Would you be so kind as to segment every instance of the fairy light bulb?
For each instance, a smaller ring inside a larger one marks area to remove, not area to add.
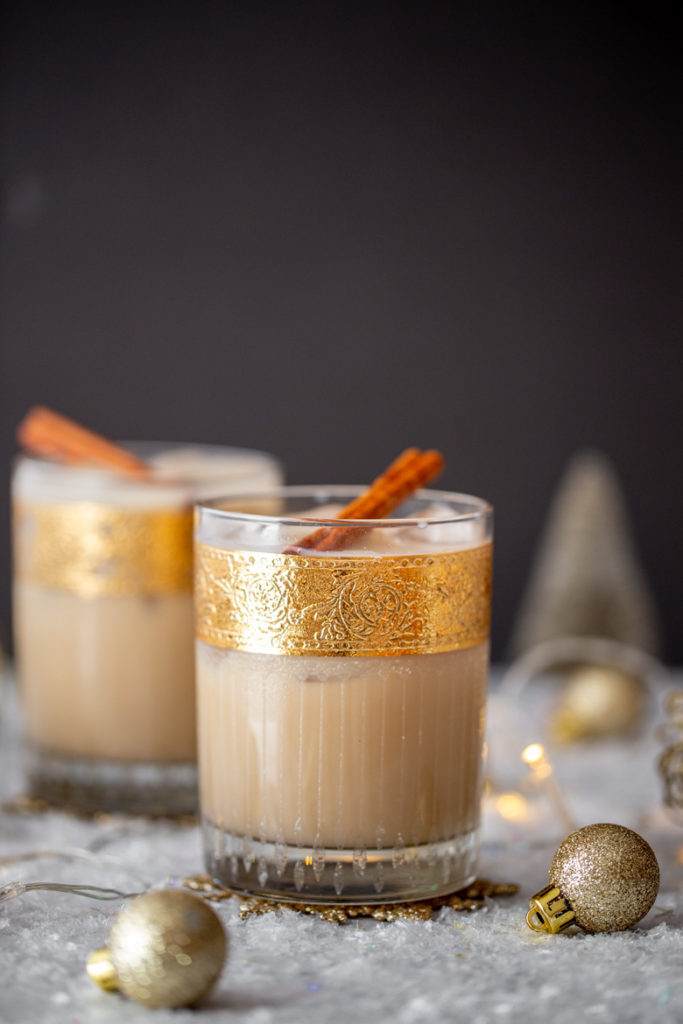
[[[533,743],[525,747],[521,756],[523,761],[530,766],[534,765],[540,761],[545,757],[544,749],[542,745],[537,743]]]

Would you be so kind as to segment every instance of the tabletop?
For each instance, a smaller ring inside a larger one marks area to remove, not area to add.
[[[573,1023],[579,1014],[590,1020],[680,1022],[683,1018],[683,825],[665,813],[656,762],[662,748],[657,706],[634,738],[544,749],[553,773],[540,778],[519,756],[526,745],[542,739],[543,688],[537,687],[527,709],[511,704],[495,687],[490,701],[488,736],[490,781],[484,804],[480,877],[520,886],[514,895],[486,897],[471,912],[441,907],[427,920],[355,918],[344,925],[282,908],[275,913],[247,914],[238,896],[213,903],[230,939],[227,962],[219,981],[198,1010],[150,1010],[93,986],[84,969],[89,951],[105,944],[109,926],[124,902],[105,903],[54,891],[31,891],[0,904],[0,1021],[11,1024],[35,1021],[104,1024],[121,1020],[181,1024],[186,1021],[276,1024],[303,1021],[467,1021],[476,1024],[505,1021]],[[12,682],[4,687],[0,765],[0,886],[15,881],[77,883],[138,892],[151,887],[176,886],[204,871],[197,823],[111,815],[88,819],[62,812],[39,810],[22,800],[21,729]],[[661,892],[648,916],[630,931],[590,935],[574,928],[556,937],[531,931],[524,922],[529,896],[545,885],[554,849],[572,829],[597,821],[612,821],[638,830],[656,851],[661,871]]]

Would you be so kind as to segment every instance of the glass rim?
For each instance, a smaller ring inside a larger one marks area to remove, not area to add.
[[[321,502],[325,498],[357,496],[367,489],[367,485],[288,485],[251,492],[242,492],[195,502],[196,512],[206,512],[209,517],[231,522],[262,523],[273,525],[300,527],[344,525],[353,528],[394,528],[414,525],[425,526],[481,521],[493,516],[493,505],[485,499],[461,492],[427,489],[420,489],[409,497],[425,501],[461,503],[473,506],[463,513],[437,513],[430,517],[419,516],[367,519],[350,519],[282,514],[252,513],[237,509],[222,508],[221,504],[244,503],[262,501],[269,498],[312,497],[319,494]]]
[[[168,450],[195,449],[212,454],[234,457],[245,457],[261,463],[266,463],[284,472],[284,463],[278,456],[264,450],[209,442],[165,440],[117,439],[116,443],[133,453],[143,457],[162,453]],[[68,473],[102,474],[123,484],[133,484],[138,486],[173,487],[193,485],[198,481],[184,474],[159,480],[140,478],[119,473],[113,468],[93,463],[70,463],[20,450],[12,456],[11,467],[14,471],[22,463],[48,467],[52,470],[62,470]]]

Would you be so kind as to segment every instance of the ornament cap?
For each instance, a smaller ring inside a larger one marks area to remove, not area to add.
[[[106,991],[114,991],[118,990],[118,982],[116,972],[110,958],[110,953],[108,947],[103,947],[93,951],[88,958],[86,966],[87,972],[92,981]]]
[[[526,916],[527,925],[533,930],[555,934],[570,926],[575,920],[575,913],[557,886],[550,884],[530,898],[530,908]]]

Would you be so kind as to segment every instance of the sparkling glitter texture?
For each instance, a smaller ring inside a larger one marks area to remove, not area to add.
[[[492,544],[447,553],[393,557],[309,557],[227,550],[200,543],[195,546],[195,586],[198,638],[213,646],[238,650],[286,655],[314,654],[319,656],[388,655],[450,651],[478,645],[487,639],[489,632]]]
[[[192,511],[188,508],[176,508],[144,510],[108,506],[95,502],[72,501],[60,504],[14,503],[15,573],[17,579],[88,598],[106,595],[148,595],[189,592],[192,588]]]
[[[634,831],[616,824],[600,823],[585,827],[573,833],[560,845],[553,858],[549,872],[550,881],[558,886],[576,914],[576,923],[586,931],[593,933],[628,929],[646,915],[654,903],[659,887],[659,868],[655,855],[646,841]]]
[[[284,911],[294,912],[343,925],[354,918],[369,918],[389,922],[397,920],[424,921],[431,919],[435,911],[445,906],[457,911],[471,911],[481,909],[491,897],[515,895],[519,887],[513,883],[497,883],[484,879],[477,879],[464,889],[458,892],[425,900],[367,905],[286,903],[255,897],[245,897],[228,889],[216,886],[208,875],[199,875],[189,878],[183,878],[182,883],[206,900],[220,902],[235,896],[241,901],[239,915],[241,919]]]
[[[129,997],[149,1007],[175,1007],[192,1005],[208,991],[219,975],[225,958],[227,942],[223,926],[212,908],[197,897],[179,890],[163,890],[145,894],[134,901],[115,920],[109,936],[109,955],[115,972],[118,988]]]

